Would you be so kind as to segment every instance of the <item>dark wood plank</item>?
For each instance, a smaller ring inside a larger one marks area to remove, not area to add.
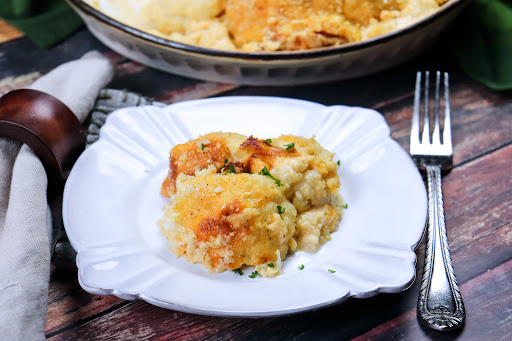
[[[188,87],[183,88],[175,91],[167,91],[160,94],[156,99],[163,102],[168,103],[174,103],[183,101],[203,98],[210,97],[225,93],[238,88],[239,86],[232,84],[226,84],[207,82],[201,82]]]
[[[398,340],[406,338],[412,340],[453,340],[457,339],[466,340],[509,340],[512,333],[511,312],[512,306],[512,280],[510,276],[512,269],[512,260],[486,272],[461,286],[461,292],[465,300],[465,305],[467,312],[466,324],[462,330],[446,333],[439,332],[425,327],[418,323],[415,310],[411,310],[354,339],[354,341],[371,340]]]
[[[0,19],[0,43],[2,43],[15,39],[22,37],[25,34],[14,27],[10,25],[4,21]]]
[[[53,271],[50,283],[48,309],[47,313],[46,334],[51,335],[58,333],[63,329],[68,328],[74,325],[79,325],[83,323],[106,310],[129,303],[115,296],[102,296],[92,295],[84,291],[80,286],[77,279],[76,273]]]
[[[491,154],[485,156],[452,171],[452,173],[446,176],[444,183],[445,201],[446,211],[451,212],[447,217],[447,224],[450,228],[448,234],[453,248],[458,249],[470,245],[473,241],[494,233],[496,229],[510,223],[512,215],[512,175],[510,169],[510,160],[512,160],[512,144]],[[468,215],[474,218],[468,220]]]
[[[89,32],[83,28],[75,33],[66,40],[49,49],[39,49],[28,37],[24,37],[4,43],[0,45],[0,79],[11,76],[16,76],[36,72],[46,73],[57,66],[65,62],[79,58],[84,54],[92,50],[97,50],[101,52],[106,52],[110,50],[97,40],[93,38]]]
[[[460,81],[453,80],[450,89],[451,96],[450,100],[452,116],[454,159],[455,166],[478,157],[512,142],[512,92],[499,92],[493,91],[474,81],[465,79]],[[409,148],[410,128],[410,121],[412,113],[412,105],[413,101],[411,92],[410,97],[395,103],[381,110],[392,130],[392,136],[407,152]]]
[[[107,57],[116,67],[116,73],[114,79],[108,86],[113,88],[124,89],[151,97],[164,102],[173,102],[214,96],[238,87],[231,84],[222,84],[200,81],[177,76],[158,71],[129,60],[110,50],[94,38],[86,29],[82,29],[72,36],[65,42],[47,50],[37,48],[27,37],[5,43],[0,45],[0,95],[11,90],[28,86],[35,80],[59,65],[65,62],[79,58],[90,50],[97,50]]]
[[[181,77],[165,73],[149,68],[128,60],[124,60],[116,64],[116,76],[112,82],[107,86],[111,88],[123,89],[143,95],[165,103],[171,103],[208,97],[226,93],[238,87],[232,84],[224,84],[212,82],[205,82]]]

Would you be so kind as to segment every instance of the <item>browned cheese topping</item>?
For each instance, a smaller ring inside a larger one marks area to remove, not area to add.
[[[252,52],[298,50],[335,46],[374,38],[406,27],[436,12],[446,0],[193,0],[175,0],[171,1],[157,0],[150,0],[136,8],[129,1],[108,0],[111,6],[103,8],[98,1],[85,0],[97,8],[136,28],[164,38],[187,44],[223,50],[236,50]]]
[[[159,222],[171,251],[193,263],[200,263],[210,271],[215,272],[237,269],[245,265],[255,266],[262,276],[274,276],[281,273],[281,261],[285,259],[287,254],[296,250],[314,251],[330,238],[330,234],[336,230],[341,217],[339,190],[338,166],[329,152],[321,147],[314,139],[288,135],[273,139],[260,139],[232,133],[211,133],[177,146],[171,150],[169,173],[162,186],[162,194],[172,199],[166,207],[164,216]]]

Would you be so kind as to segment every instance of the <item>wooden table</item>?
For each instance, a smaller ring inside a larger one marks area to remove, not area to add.
[[[346,339],[415,340],[510,340],[512,327],[512,91],[495,92],[468,78],[455,64],[448,54],[436,55],[448,45],[441,40],[429,52],[402,66],[368,77],[323,85],[288,87],[252,87],[217,84],[187,79],[153,70],[128,60],[109,50],[84,29],[52,49],[40,50],[26,37],[19,38],[19,32],[0,29],[4,42],[0,44],[0,94],[29,84],[59,64],[77,58],[92,49],[98,50],[116,64],[117,74],[109,87],[137,92],[168,103],[211,96],[255,95],[278,96],[304,99],[330,105],[341,104],[373,108],[381,112],[392,129],[392,136],[407,151],[408,146],[413,90],[416,70],[446,70],[451,74],[451,102],[453,119],[454,168],[444,179],[446,218],[455,271],[466,306],[467,320],[463,330],[447,333],[441,333],[422,327],[416,318],[416,305],[425,249],[425,240],[418,247],[417,278],[412,287],[400,294],[382,294],[366,299],[351,299],[344,303],[324,309],[279,318],[246,319],[199,316],[162,309],[141,301],[126,301],[113,296],[92,296],[80,288],[75,274],[54,269],[50,284],[46,336],[49,340],[146,340],[150,339],[169,340],[342,340]]]

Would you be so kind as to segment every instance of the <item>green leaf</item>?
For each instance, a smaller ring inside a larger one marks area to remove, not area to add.
[[[273,268],[274,268],[274,264],[272,263],[270,263],[269,262],[268,267]]]
[[[297,268],[300,270],[303,270],[304,268],[304,264],[303,264]]]
[[[232,270],[235,274],[242,275],[243,275],[243,273],[241,269],[239,268],[237,269]]]

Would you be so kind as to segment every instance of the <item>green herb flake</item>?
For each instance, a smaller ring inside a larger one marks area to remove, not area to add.
[[[339,165],[340,167],[340,163],[341,163],[339,159],[337,162],[338,167]]]
[[[345,209],[349,208],[348,207],[348,204],[347,203],[341,206],[341,207]]]
[[[271,144],[272,142],[273,141],[269,138],[263,141],[267,142],[265,143]]]
[[[333,269],[329,269],[327,270],[331,273],[335,273],[337,271],[331,270]]]
[[[239,268],[237,269],[232,270],[235,274],[242,275],[243,275],[243,273],[241,269]]]
[[[248,276],[251,278],[256,278],[256,276],[260,276],[261,278],[261,275],[257,272],[259,271],[255,271],[251,273],[252,274]]]
[[[272,263],[270,263],[269,262],[268,267],[273,268],[274,268],[274,264]]]
[[[276,185],[279,187],[284,187],[284,184],[282,182],[271,175],[266,167],[265,167],[257,174],[268,176],[275,181]]]
[[[285,208],[281,207],[283,206],[277,205],[278,213],[281,215],[285,213]]]
[[[204,150],[204,146],[205,147],[204,143],[201,143],[201,150],[205,151]]]
[[[285,148],[286,146],[286,150],[288,150],[294,147],[295,145],[293,142],[292,143],[284,145]]]
[[[220,168],[220,172],[223,174],[227,174],[226,173],[222,173],[222,172],[225,168],[227,164],[229,161],[230,160],[226,159],[224,161],[224,165]]]
[[[299,270],[303,270],[304,268],[304,264],[300,265],[298,268]]]
[[[253,158],[257,158],[259,156],[255,155],[252,155]]]
[[[235,172],[234,166],[232,165],[230,165],[229,169],[225,172],[229,174],[234,174]]]

